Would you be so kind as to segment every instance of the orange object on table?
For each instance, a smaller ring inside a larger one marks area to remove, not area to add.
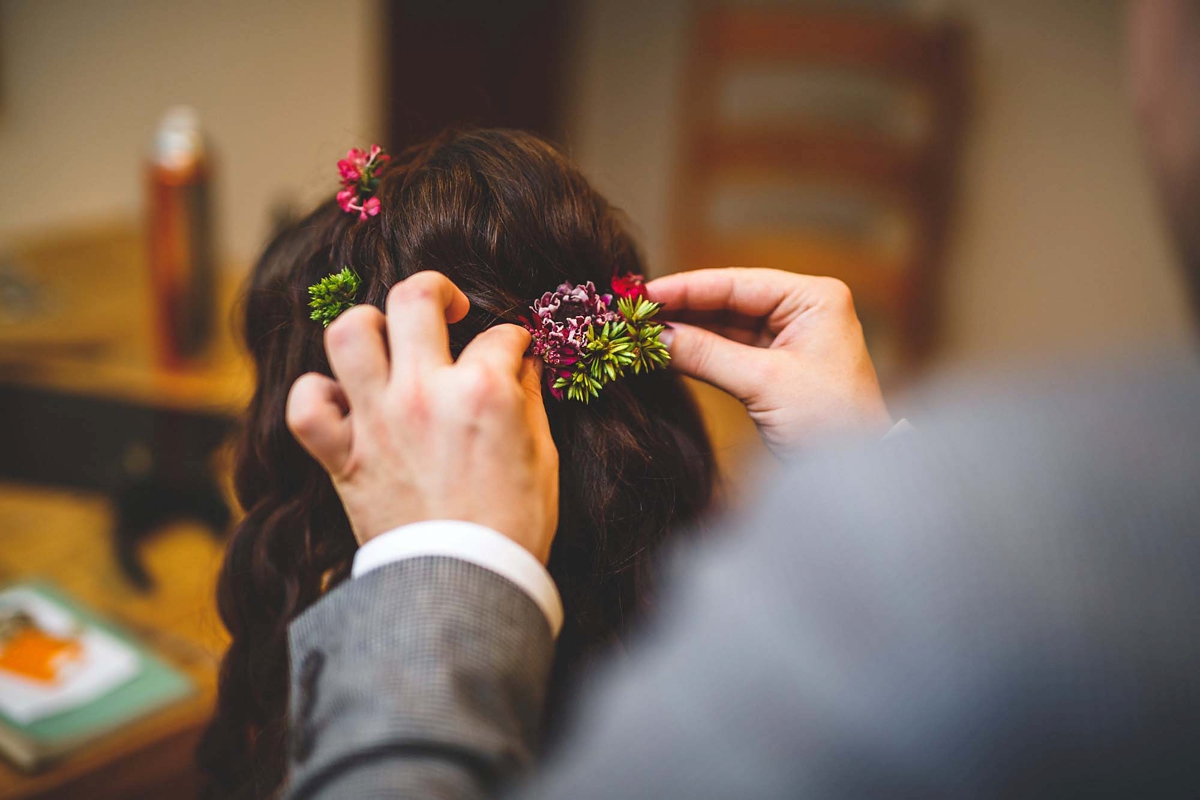
[[[30,624],[22,627],[0,644],[0,670],[10,672],[20,677],[39,682],[52,684],[58,682],[64,667],[78,660],[83,652],[79,641],[54,636]]]

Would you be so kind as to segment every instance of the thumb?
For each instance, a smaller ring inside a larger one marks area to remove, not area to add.
[[[766,356],[765,350],[733,341],[706,329],[673,321],[662,337],[667,344],[671,357],[671,365],[676,371],[710,384],[745,402],[761,388],[761,381],[755,378],[759,371],[755,368]]]
[[[527,419],[539,435],[549,436],[549,424],[542,391],[544,365],[540,357],[533,356],[525,356],[522,360],[518,377],[519,382],[525,394]]]
[[[531,396],[541,398],[542,394],[541,384],[544,370],[544,363],[541,358],[526,354],[522,359],[518,375],[518,379],[524,390]]]
[[[542,388],[543,382],[544,364],[540,357],[533,356],[524,356],[518,378],[525,394],[526,402],[525,408],[526,419],[535,436],[538,447],[547,448],[557,456],[557,449],[554,444],[550,429]]]

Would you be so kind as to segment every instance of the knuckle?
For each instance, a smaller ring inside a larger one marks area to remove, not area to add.
[[[473,416],[497,413],[507,414],[524,402],[524,390],[515,378],[507,376],[496,368],[489,365],[472,365],[464,370],[460,391],[463,402],[461,406],[464,412]]]
[[[426,301],[436,298],[438,285],[445,278],[441,274],[433,271],[423,271],[415,274],[393,286],[389,293],[389,303],[393,302],[402,304]]]
[[[327,349],[339,349],[345,347],[355,338],[356,334],[344,314],[335,319],[325,331],[325,341]]]
[[[425,300],[432,297],[432,291],[427,284],[410,279],[397,284],[389,291],[389,303],[402,305]]]
[[[293,434],[302,439],[307,439],[319,426],[319,417],[314,407],[310,404],[299,402],[288,406],[286,416],[286,424]]]
[[[418,421],[426,418],[428,410],[427,396],[418,381],[410,381],[401,385],[396,395],[395,405],[405,418],[411,421]]]
[[[406,282],[427,288],[435,286],[443,282],[449,280],[442,273],[431,269],[426,269],[414,273]]]
[[[318,405],[314,398],[314,392],[316,377],[313,373],[304,374],[294,382],[286,400],[285,411],[285,423],[292,432],[298,435],[309,432],[318,424],[320,416]]]
[[[485,399],[496,391],[498,384],[497,376],[491,367],[482,365],[474,365],[465,369],[462,376],[463,384],[462,391],[467,398],[473,400],[481,400]]]
[[[827,302],[834,307],[843,308],[853,308],[853,295],[849,286],[843,281],[839,279],[830,277],[825,279],[823,283],[823,289]]]
[[[703,373],[707,373],[713,364],[715,340],[712,336],[706,335],[696,337],[696,339],[693,344],[691,356],[691,360],[695,370]]]
[[[364,331],[369,329],[377,324],[377,318],[382,316],[380,311],[372,305],[357,305],[340,314],[325,330],[325,338],[327,346],[340,347],[349,343],[360,337]]]

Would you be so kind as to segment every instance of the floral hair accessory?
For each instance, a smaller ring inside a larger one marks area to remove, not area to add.
[[[373,145],[368,153],[353,147],[348,152],[346,158],[339,160],[337,164],[343,189],[337,193],[337,201],[342,210],[348,213],[358,212],[360,221],[379,214],[381,207],[380,198],[373,196],[378,186],[379,180],[376,174],[379,168],[390,160],[390,156],[384,154],[381,146]]]
[[[308,306],[312,309],[310,316],[312,320],[321,322],[325,328],[340,314],[356,304],[356,296],[361,282],[359,276],[348,267],[344,267],[340,272],[331,274],[307,288],[311,299]]]
[[[638,374],[666,366],[671,357],[660,338],[664,325],[651,322],[662,306],[647,299],[642,276],[625,274],[612,279],[613,294],[600,294],[591,281],[579,286],[564,282],[553,292],[547,292],[531,306],[532,319],[524,321],[532,336],[531,351],[546,363],[545,382],[555,399],[570,399],[586,403],[597,396],[604,386],[631,373]]]

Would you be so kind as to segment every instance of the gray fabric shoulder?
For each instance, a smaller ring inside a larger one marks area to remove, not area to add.
[[[539,778],[537,798],[924,797],[1192,796],[1200,773],[1193,751],[1200,731],[1200,644],[1194,625],[1200,614],[1200,378],[1194,362],[1164,362],[1121,372],[1028,382],[1002,391],[967,387],[933,413],[916,415],[916,434],[807,457],[787,470],[746,520],[676,560],[675,571],[626,663],[613,664],[594,681],[576,716],[584,726]]]
[[[424,796],[438,796],[433,787],[449,775],[480,792],[510,778],[530,763],[554,644],[546,619],[533,600],[511,582],[477,565],[447,557],[422,557],[390,564],[340,585],[294,621],[290,629],[291,685],[290,703],[291,767],[288,797],[328,796],[350,767],[357,780],[383,786],[410,786],[422,775],[437,776]],[[460,786],[453,796],[472,796]],[[439,768],[449,762],[458,766],[454,771]]]

